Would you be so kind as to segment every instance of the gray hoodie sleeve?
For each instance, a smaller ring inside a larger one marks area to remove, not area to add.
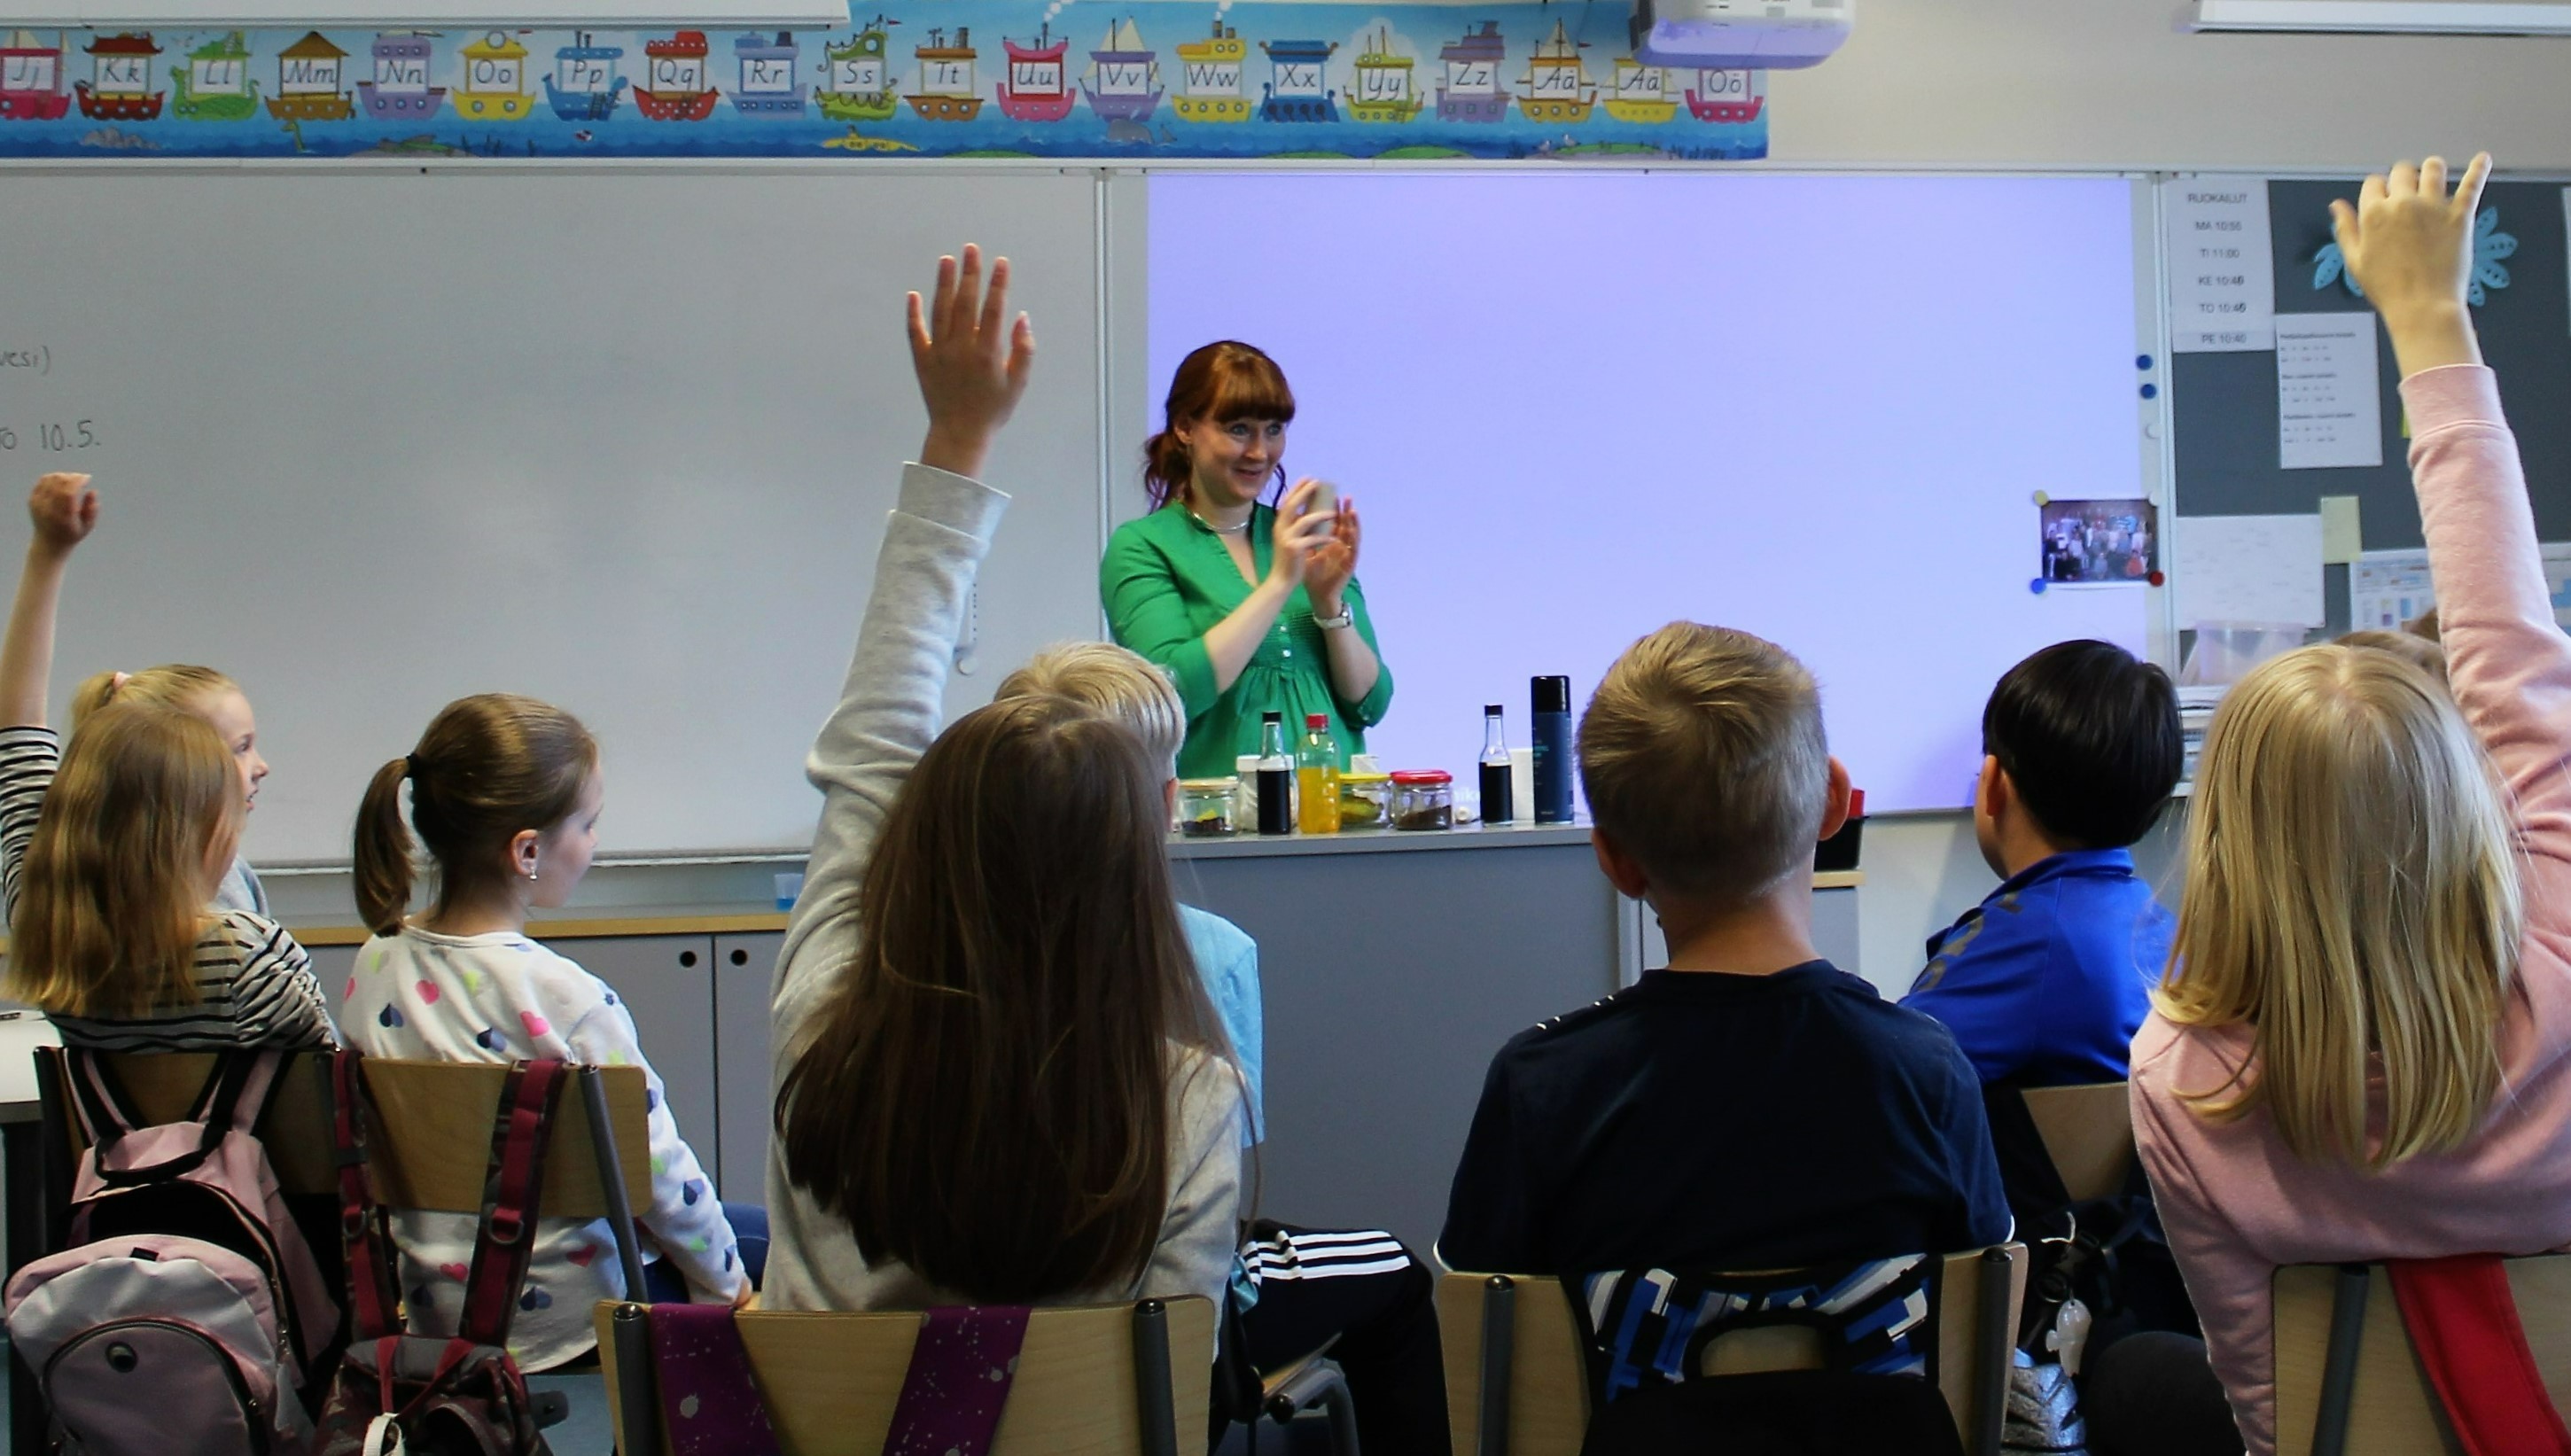
[[[870,597],[838,707],[823,727],[806,760],[806,774],[824,799],[801,894],[788,921],[774,992],[775,1045],[783,1052],[800,1015],[853,950],[856,897],[877,833],[905,777],[941,728],[942,697],[967,596],[1009,497],[972,479],[912,463],[904,468],[898,504],[889,517],[879,549]]]

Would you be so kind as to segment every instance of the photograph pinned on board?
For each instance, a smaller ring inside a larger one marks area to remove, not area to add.
[[[2045,583],[2060,586],[2144,585],[2158,568],[2159,536],[2156,507],[2147,499],[2048,500],[2040,506],[2040,577]]]

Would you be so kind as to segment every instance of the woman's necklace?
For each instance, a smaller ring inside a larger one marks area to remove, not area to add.
[[[1255,506],[1251,517],[1246,517],[1239,525],[1229,526],[1218,526],[1208,520],[1192,507],[1188,507],[1188,513],[1195,522],[1208,531],[1218,534],[1235,534],[1247,532],[1255,515]]]

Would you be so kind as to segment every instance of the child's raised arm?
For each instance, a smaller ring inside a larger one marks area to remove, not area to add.
[[[2502,414],[2496,384],[2482,362],[2467,301],[2476,215],[2490,163],[2477,156],[2451,191],[2444,162],[2434,158],[2366,179],[2356,204],[2332,204],[2335,235],[2351,275],[2383,318],[2394,348],[2413,431],[2410,461],[2424,528],[2453,696],[2509,786],[2525,847],[2557,862],[2571,856],[2571,640],[2557,627],[2515,442]]]
[[[933,296],[908,298],[908,338],[929,424],[918,462],[908,470],[879,548],[872,591],[838,707],[815,740],[805,770],[825,798],[811,856],[779,961],[778,1011],[780,1031],[797,1015],[790,987],[827,967],[803,965],[801,951],[814,926],[854,915],[856,892],[878,830],[902,783],[940,728],[942,697],[965,601],[1007,498],[974,480],[992,441],[1023,395],[1033,358],[1034,338],[1027,318],[1009,313],[1007,260],[993,263],[986,292],[980,251],[968,245],[960,258],[941,258]]]
[[[94,530],[98,517],[99,499],[86,474],[52,473],[39,478],[28,503],[34,530],[5,636],[0,642],[0,727],[45,727],[48,681],[52,667],[57,606],[64,573],[73,549]]]

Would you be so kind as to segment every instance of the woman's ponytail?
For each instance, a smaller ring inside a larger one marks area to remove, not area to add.
[[[401,812],[402,783],[409,775],[408,757],[389,760],[375,772],[363,796],[355,826],[353,849],[353,890],[362,919],[371,932],[384,936],[398,933],[409,904],[414,876],[412,839]]]
[[[1148,498],[1155,511],[1172,501],[1186,499],[1192,471],[1187,444],[1174,429],[1165,428],[1148,439],[1144,447],[1144,482]]]

